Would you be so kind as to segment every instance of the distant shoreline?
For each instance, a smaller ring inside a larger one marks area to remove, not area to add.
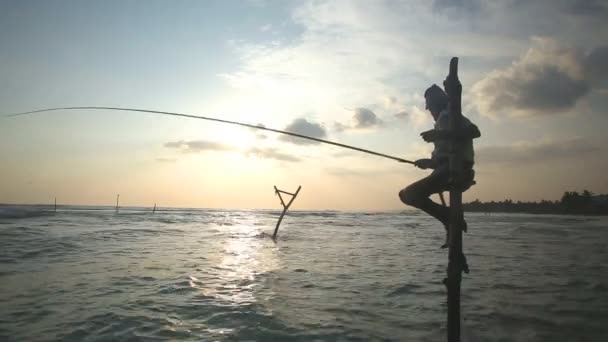
[[[583,212],[585,211],[577,212],[555,211],[524,211],[502,210],[498,209],[492,210],[484,210],[467,208],[465,203],[463,207],[464,212],[487,213],[487,214],[498,213],[528,214],[535,215],[556,215],[579,216],[608,216],[608,212]]]
[[[588,190],[583,190],[582,193],[565,191],[560,201],[541,200],[540,202],[525,202],[517,201],[515,202],[510,199],[499,201],[482,202],[477,199],[475,201],[463,204],[463,210],[470,212],[479,212],[490,213],[494,212],[511,213],[544,214],[565,215],[608,216],[608,195],[597,195]]]

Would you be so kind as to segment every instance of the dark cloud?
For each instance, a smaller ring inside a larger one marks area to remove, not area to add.
[[[585,32],[591,32],[587,29],[599,26],[605,27],[605,19],[608,14],[608,2],[604,0],[514,0],[499,1],[485,0],[433,0],[429,1],[431,11],[444,16],[451,20],[473,19],[466,22],[467,27],[483,29],[486,34],[490,32],[528,37],[535,35],[559,34],[568,31],[573,28]],[[411,11],[412,5],[407,2],[397,8]]]
[[[248,155],[255,155],[261,158],[269,159],[273,159],[281,161],[292,162],[296,162],[300,161],[300,159],[291,155],[286,154],[279,152],[275,149],[271,148],[251,148],[245,153]]]
[[[601,46],[593,50],[584,58],[583,63],[584,70],[585,76],[593,85],[598,86],[606,86],[608,83],[608,46]]]
[[[373,111],[367,108],[356,108],[355,113],[353,117],[355,122],[355,128],[369,128],[381,125],[382,122]]]
[[[592,88],[600,85],[608,79],[608,47],[604,46],[596,48],[586,55],[579,50],[562,48],[557,45],[554,40],[543,38],[535,38],[532,46],[522,57],[507,68],[495,70],[474,85],[472,89],[479,111],[483,115],[493,116],[497,112],[511,112],[515,114],[531,115],[548,114],[572,110],[579,100],[591,92]]]
[[[432,7],[434,11],[443,12],[448,11],[465,14],[474,14],[479,13],[483,9],[485,4],[481,1],[477,0],[434,0],[432,3]]]
[[[608,11],[608,7],[605,0],[537,0],[533,1],[525,0],[513,0],[510,2],[504,2],[505,8],[508,9],[515,9],[524,11],[540,7],[545,7],[547,11],[553,9],[555,12],[567,15],[595,15]],[[448,2],[452,0],[442,0]]]
[[[495,78],[492,83],[488,84],[486,90],[489,91],[493,90],[495,95],[489,97],[489,109],[493,111],[500,111],[504,109],[513,109],[532,110],[538,112],[563,111],[572,108],[577,100],[588,93],[589,87],[585,81],[573,79],[555,66],[545,66],[540,65],[527,68],[527,73]]]
[[[575,105],[576,101],[589,92],[590,88],[585,81],[574,79],[554,66],[549,66],[540,68],[531,73],[532,80],[522,82],[519,86],[516,83],[511,90],[516,93],[515,89],[519,89],[519,96],[517,106],[534,109],[542,111],[549,111],[554,110],[559,111],[569,109]]]
[[[368,129],[378,127],[383,125],[383,122],[371,109],[361,107],[354,109],[354,114],[352,120],[352,124],[350,124],[339,122],[334,122],[333,129],[338,132],[354,129]]]
[[[179,140],[181,141],[168,142],[164,144],[165,147],[178,149],[183,152],[190,152],[195,153],[205,151],[233,151],[235,148],[231,146],[216,142],[212,141],[205,141],[201,140],[191,141],[187,141]]]
[[[549,142],[521,143],[503,146],[491,146],[479,148],[476,153],[476,159],[483,164],[509,164],[515,166],[520,163],[542,163],[550,160],[565,159],[571,159],[598,153],[602,152],[602,148],[583,139],[573,139],[565,141]]]
[[[592,16],[604,14],[608,14],[608,3],[604,0],[562,0],[557,3],[561,2],[564,12],[573,15]],[[551,3],[555,6],[555,1]]]
[[[321,139],[327,136],[325,128],[321,125],[317,123],[310,122],[303,118],[298,118],[288,125],[284,130],[290,132],[312,137]],[[287,135],[282,135],[279,139],[283,141],[291,142],[291,143],[303,145],[310,144],[318,144],[319,142]]]

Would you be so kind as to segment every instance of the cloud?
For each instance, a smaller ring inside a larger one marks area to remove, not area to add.
[[[583,65],[585,76],[589,81],[592,85],[597,86],[604,87],[608,85],[608,46],[602,46],[594,49],[585,57],[583,61]]]
[[[325,128],[321,125],[317,123],[310,122],[303,118],[298,118],[286,126],[284,130],[290,132],[321,139],[326,137],[327,135]],[[282,135],[279,139],[283,141],[290,142],[296,144],[302,145],[311,144],[318,144],[319,142],[287,135]]]
[[[354,114],[351,123],[334,122],[333,129],[338,132],[342,132],[347,130],[356,129],[371,129],[379,127],[383,125],[383,120],[380,119],[372,110],[367,108],[360,107],[355,109],[354,110]]]
[[[172,163],[177,161],[177,159],[175,158],[165,158],[161,157],[159,158],[155,158],[156,163],[157,162],[164,163]]]
[[[235,147],[211,141],[204,141],[200,140],[196,141],[184,141],[180,140],[178,141],[168,142],[164,144],[165,147],[177,149],[184,153],[197,153],[205,151],[239,151],[239,149]],[[254,155],[260,158],[267,159],[271,159],[289,162],[298,162],[300,159],[291,155],[279,152],[277,149],[271,148],[262,148],[254,147],[246,150],[240,150],[246,155]],[[156,161],[165,163],[174,162],[178,159],[172,158],[156,158]]]
[[[546,5],[552,5],[564,14],[568,15],[592,17],[598,16],[602,16],[608,13],[608,4],[603,0],[598,0],[570,1],[566,0],[564,1],[544,0]]]
[[[479,0],[434,0],[432,3],[432,7],[435,11],[442,12],[446,11],[453,12],[461,14],[475,14],[479,12],[486,7],[484,3]]]
[[[255,155],[261,158],[272,159],[289,162],[296,162],[300,161],[300,159],[291,155],[286,154],[279,152],[275,149],[271,148],[252,148],[246,151],[246,155]]]
[[[187,153],[196,153],[204,151],[232,151],[236,149],[232,146],[212,141],[195,140],[191,141],[186,141],[180,140],[178,141],[168,142],[164,144],[165,147],[178,149],[182,152]]]
[[[591,1],[585,5],[565,0],[513,1],[495,2],[484,0],[453,0],[387,2],[343,1],[300,1],[293,10],[291,19],[299,28],[298,36],[278,44],[238,44],[235,48],[243,63],[238,69],[225,76],[232,86],[250,89],[263,97],[279,99],[281,111],[322,113],[319,120],[329,123],[332,131],[343,131],[353,127],[350,118],[337,115],[340,109],[353,103],[366,104],[375,103],[383,96],[391,106],[397,98],[407,98],[400,108],[372,108],[376,114],[389,113],[385,121],[393,119],[392,114],[407,110],[413,120],[416,116],[409,107],[420,106],[421,97],[411,100],[410,95],[417,94],[430,84],[439,83],[445,77],[449,56],[461,55],[462,80],[466,90],[479,79],[477,92],[465,97],[465,103],[472,99],[480,114],[495,117],[507,114],[526,116],[570,111],[596,87],[589,77],[551,56],[554,51],[561,59],[572,55],[579,68],[583,66],[578,49],[606,44],[601,37],[608,33],[608,21],[600,20],[596,13],[603,13],[606,6],[602,1]],[[531,50],[541,53],[541,60],[525,52],[530,46],[530,35],[546,35],[566,46],[575,47],[568,52],[563,49],[552,51],[538,43]],[[468,13],[464,22],[463,15],[452,15],[453,11]],[[502,67],[515,58],[515,65]],[[433,30],[423,29],[432,22]],[[602,58],[588,59],[601,63]],[[488,74],[490,68],[497,70]]]
[[[422,108],[417,106],[412,106],[410,110],[408,111],[410,115],[409,114],[410,121],[414,128],[418,129],[423,127],[427,127],[433,125],[433,121],[432,117],[429,112]]]
[[[580,99],[590,93],[592,86],[606,80],[608,76],[608,47],[598,47],[586,55],[579,50],[560,47],[553,39],[543,38],[533,38],[531,48],[511,65],[503,69],[494,70],[472,86],[472,94],[477,108],[482,115],[493,117],[506,113],[522,116],[533,116],[563,112],[572,110]]]
[[[353,117],[355,121],[355,127],[360,129],[365,128],[370,128],[380,126],[382,122],[373,111],[367,108],[356,108],[355,113]]]
[[[341,177],[370,177],[377,176],[380,172],[377,170],[360,169],[344,168],[328,168],[326,170],[327,174],[334,176]]]
[[[403,175],[404,170],[401,167],[397,168],[392,167],[386,168],[387,167],[380,168],[376,167],[371,169],[367,168],[352,168],[335,167],[331,168],[324,168],[328,175],[339,177],[360,177],[369,179],[371,177],[376,177],[380,175],[394,175],[396,174]]]
[[[404,110],[394,114],[392,115],[398,120],[404,120],[408,118],[409,117],[409,113],[406,111]]]
[[[252,128],[249,129],[256,131],[256,139],[263,140],[268,138],[268,136],[264,133],[260,132],[260,130]],[[263,128],[267,128],[266,127],[264,124],[260,123],[259,122],[256,126]]]
[[[342,132],[350,128],[350,127],[340,122],[336,121],[333,125],[333,130],[337,132]]]
[[[581,138],[577,138],[560,141],[520,142],[509,145],[494,146],[482,147],[477,150],[476,157],[480,163],[486,164],[504,164],[515,165],[521,163],[540,163],[552,160],[565,159],[572,159],[593,154],[598,154],[602,152],[603,148]]]

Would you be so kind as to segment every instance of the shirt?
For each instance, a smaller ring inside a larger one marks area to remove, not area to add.
[[[431,157],[434,161],[438,161],[446,159],[449,157],[450,149],[450,140],[436,140],[434,143],[434,149]],[[474,162],[474,156],[473,143],[472,139],[468,139],[461,142],[457,148],[462,149],[463,161],[473,164]],[[449,119],[449,110],[444,110],[439,115],[433,128],[438,131],[450,130]],[[472,124],[464,115],[462,117],[461,126],[466,127]]]

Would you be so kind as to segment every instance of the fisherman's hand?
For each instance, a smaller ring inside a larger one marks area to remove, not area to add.
[[[441,130],[437,130],[433,129],[422,133],[420,134],[425,141],[428,142],[436,142],[434,141],[449,139],[450,137],[450,133],[449,131]]]
[[[418,159],[420,160],[416,160],[414,163],[415,166],[422,169],[426,169],[433,168],[433,163],[431,159]]]
[[[423,132],[420,134],[424,141],[427,142],[433,142],[437,140],[438,135],[438,131],[437,131],[433,129],[428,131]]]

